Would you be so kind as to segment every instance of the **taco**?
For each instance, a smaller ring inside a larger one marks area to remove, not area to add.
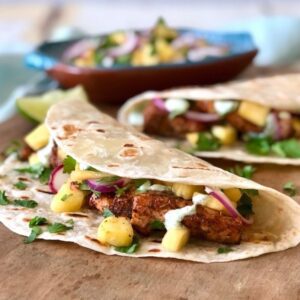
[[[224,171],[188,154],[173,148],[169,148],[163,143],[122,125],[84,101],[60,102],[50,109],[44,125],[39,126],[26,136],[27,150],[22,152],[22,162],[16,154],[11,154],[1,166],[0,197],[0,221],[11,230],[19,234],[27,236],[25,242],[31,242],[37,238],[73,242],[90,249],[110,255],[116,254],[137,257],[167,257],[207,263],[228,261],[257,256],[265,253],[283,250],[297,245],[300,240],[300,208],[294,200],[274,190]],[[47,176],[51,171],[49,183],[46,184]]]
[[[300,79],[300,74],[286,75],[255,79],[203,88],[194,87],[177,89],[160,92],[146,92],[131,99],[121,108],[118,118],[121,123],[129,124],[146,133],[162,138],[166,142],[192,154],[202,157],[222,158],[255,163],[270,163],[300,165]]]

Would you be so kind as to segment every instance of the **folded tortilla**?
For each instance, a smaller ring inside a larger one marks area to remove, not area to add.
[[[284,75],[253,79],[245,81],[222,84],[206,88],[194,87],[174,89],[160,92],[151,91],[140,94],[128,100],[121,108],[118,114],[118,120],[123,124],[130,125],[130,114],[135,113],[140,114],[142,124],[142,113],[144,108],[148,102],[157,97],[164,98],[179,98],[188,99],[192,101],[235,100],[245,100],[263,105],[274,109],[298,113],[300,112],[300,74],[289,74]],[[219,150],[213,151],[195,151],[194,155],[205,158],[221,158],[252,163],[270,163],[281,164],[300,165],[300,158],[292,158],[280,157],[272,155],[264,156],[254,155],[247,152],[240,142],[230,146],[222,146]],[[178,140],[170,138],[160,138],[171,146],[178,145]],[[182,149],[186,149],[190,148],[187,142],[181,142]],[[140,131],[143,131],[143,124],[133,126]]]
[[[222,188],[229,188],[254,189],[259,191],[259,195],[252,198],[254,214],[254,223],[249,231],[249,238],[247,242],[242,242],[238,245],[233,245],[229,253],[218,254],[217,250],[220,244],[199,240],[191,241],[180,252],[170,252],[163,249],[161,244],[149,237],[142,238],[138,251],[132,254],[119,253],[112,247],[104,246],[97,241],[96,235],[98,226],[103,219],[99,212],[86,208],[74,213],[55,213],[50,210],[50,203],[53,195],[48,194],[49,188],[25,174],[20,175],[15,169],[29,165],[19,161],[11,155],[0,168],[0,189],[5,190],[10,198],[34,199],[39,205],[35,208],[16,207],[12,205],[0,206],[0,221],[11,230],[27,237],[31,231],[27,223],[36,215],[47,218],[52,222],[67,222],[71,217],[74,221],[74,229],[59,234],[44,232],[38,238],[49,240],[57,240],[76,243],[81,246],[109,255],[123,255],[135,257],[167,257],[206,263],[230,261],[252,257],[266,253],[280,251],[298,245],[300,241],[300,207],[294,200],[272,189],[235,175],[215,167],[202,160],[173,148],[169,148],[161,142],[150,138],[143,134],[119,124],[115,120],[95,109],[92,105],[77,100],[59,103],[52,107],[48,113],[46,123],[52,137],[60,148],[78,162],[92,167],[100,171],[110,174],[128,178],[149,178],[170,182],[176,182]],[[14,184],[20,176],[25,177],[28,188],[22,191],[15,188]]]

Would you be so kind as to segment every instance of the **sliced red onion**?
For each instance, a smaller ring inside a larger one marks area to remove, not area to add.
[[[215,189],[208,187],[206,187],[205,190],[208,194],[212,196],[216,199],[223,205],[230,215],[234,218],[240,218],[245,224],[249,225],[253,223],[253,220],[249,220],[243,217],[233,205],[226,195],[219,189]]]
[[[213,56],[215,57],[222,56],[224,55],[224,51],[223,49],[218,47],[211,46],[209,47],[198,48],[190,49],[192,50],[188,51],[187,56],[190,61],[194,62],[202,60],[209,56]]]
[[[154,105],[158,108],[163,111],[168,112],[168,111],[163,100],[164,99],[159,98],[155,98],[152,100]]]
[[[184,116],[188,119],[201,122],[207,122],[207,123],[211,122],[215,122],[220,120],[221,118],[222,117],[217,114],[209,113],[204,113],[193,111],[189,111],[185,113]]]
[[[185,47],[190,47],[194,46],[197,41],[197,40],[196,36],[190,33],[186,33],[179,36],[174,40],[173,40],[171,45],[172,45],[173,48],[177,49]]]
[[[114,47],[108,50],[108,55],[114,57],[125,55],[133,51],[136,47],[138,43],[138,39],[137,35],[133,32],[127,32],[126,35],[126,41],[122,44],[119,46]]]
[[[49,181],[49,186],[50,190],[54,193],[57,193],[58,191],[61,187],[67,180],[69,178],[69,174],[63,172],[63,165],[58,165],[60,166],[55,167],[51,173]]]
[[[63,54],[62,59],[64,61],[69,61],[79,56],[80,56],[87,51],[87,50],[96,48],[99,42],[100,41],[89,39],[84,39],[75,43],[68,48],[66,50]]]
[[[118,186],[120,188],[125,186],[128,182],[129,180],[127,179],[121,178],[117,180],[116,181],[107,183],[101,182],[99,182],[99,180],[90,179],[86,180],[87,183],[89,187],[93,190],[98,192],[105,193],[115,192]]]

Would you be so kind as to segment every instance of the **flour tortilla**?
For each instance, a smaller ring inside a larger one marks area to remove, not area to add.
[[[231,247],[233,251],[226,254],[217,254],[217,248],[223,245],[193,239],[181,252],[167,252],[153,237],[142,238],[140,247],[136,253],[128,254],[117,252],[111,247],[106,247],[97,242],[96,237],[97,228],[103,218],[96,210],[84,209],[80,212],[58,214],[51,211],[49,206],[52,196],[40,190],[48,191],[47,187],[28,177],[28,188],[24,191],[18,190],[13,186],[19,175],[14,169],[26,166],[27,163],[17,161],[14,156],[9,157],[0,168],[0,189],[5,190],[10,198],[18,198],[26,196],[37,201],[39,205],[33,209],[21,208],[10,205],[6,206],[0,206],[0,220],[6,227],[19,234],[28,236],[30,232],[28,225],[29,220],[35,216],[45,217],[51,221],[65,223],[71,217],[74,221],[74,229],[61,234],[42,233],[39,238],[47,240],[57,240],[76,243],[84,247],[109,255],[120,255],[134,257],[167,257],[206,263],[230,261],[252,257],[271,252],[280,251],[298,245],[300,241],[300,207],[294,200],[276,191],[217,168],[197,158],[175,149],[168,148],[162,142],[154,140],[134,130],[129,129],[119,124],[112,118],[96,110],[92,105],[79,101],[73,101],[66,103],[62,102],[52,107],[47,115],[46,124],[52,136],[62,150],[80,162],[93,167],[101,171],[123,177],[136,178],[152,178],[164,181],[181,182],[197,185],[208,185],[223,188],[234,187],[259,190],[259,196],[253,197],[253,207],[255,215],[255,221],[248,233],[250,237],[248,241]],[[260,238],[267,237],[266,241]]]
[[[278,110],[288,111],[296,113],[300,113],[300,74],[288,74],[290,75],[275,76],[264,78],[253,79],[240,82],[235,82],[221,85],[217,85],[207,88],[192,87],[169,90],[161,92],[152,91],[143,93],[132,98],[127,101],[120,110],[118,115],[118,119],[121,123],[129,125],[129,116],[133,111],[142,112],[147,103],[152,99],[156,97],[169,98],[183,98],[196,101],[219,100],[245,100],[258,103]],[[197,156],[205,158],[221,158],[252,163],[270,163],[286,165],[300,165],[300,158],[287,158],[275,156],[260,156],[251,154],[247,152],[241,143],[236,143],[235,145],[223,147],[216,151],[200,151],[193,153]],[[170,145],[178,145],[178,140],[172,139],[160,138]],[[182,142],[183,149],[188,146],[188,142]],[[143,126],[135,126],[138,130],[143,131]]]

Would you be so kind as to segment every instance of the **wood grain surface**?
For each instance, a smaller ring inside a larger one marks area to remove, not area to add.
[[[166,259],[138,259],[103,255],[73,244],[48,241],[38,241],[28,245],[23,245],[23,238],[7,230],[4,226],[0,224],[0,299],[115,299],[274,299],[300,299],[300,246],[283,252],[264,255],[257,258],[227,263],[204,264]],[[289,180],[295,181],[300,191],[299,168],[267,165],[259,165],[253,179],[261,183],[268,185],[281,191],[284,183]],[[9,140],[20,137],[30,128],[30,124],[18,117],[15,118],[0,126],[1,148],[5,146]],[[223,167],[228,167],[234,164],[215,160],[211,162]],[[109,112],[116,110],[109,108]]]

